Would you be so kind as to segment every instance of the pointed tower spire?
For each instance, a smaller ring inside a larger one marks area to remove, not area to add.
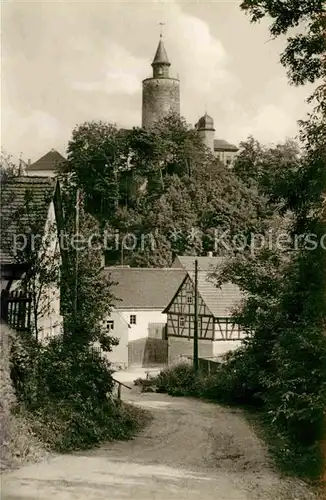
[[[160,38],[157,49],[154,59],[152,63],[152,66],[159,64],[162,65],[166,65],[170,66],[171,65],[168,59],[168,58],[164,45],[162,38],[160,36]]]
[[[163,23],[159,23],[161,27],[160,37],[156,52],[152,63],[153,73],[153,77],[143,80],[142,111],[142,126],[145,128],[150,128],[161,119],[171,114],[180,115],[180,83],[179,78],[174,78],[170,77],[169,72],[170,63],[164,46],[162,30]]]
[[[153,70],[153,78],[169,78],[169,66],[171,65],[168,58],[163,41],[163,33],[162,31],[164,23],[159,23],[161,27],[160,35],[160,39],[158,45],[152,64]]]

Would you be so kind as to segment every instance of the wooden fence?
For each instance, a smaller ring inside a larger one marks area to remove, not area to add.
[[[31,331],[31,322],[32,300],[31,295],[25,294],[21,291],[15,291],[9,292],[6,290],[2,290],[1,295],[1,319],[6,322],[9,326],[17,331]]]

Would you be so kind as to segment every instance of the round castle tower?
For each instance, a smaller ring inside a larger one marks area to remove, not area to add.
[[[196,127],[198,133],[202,140],[205,145],[214,152],[214,134],[215,136],[214,122],[213,118],[208,115],[205,111],[205,115],[201,117],[195,127]]]
[[[152,63],[153,73],[153,77],[143,80],[142,105],[142,128],[151,128],[155,122],[173,113],[180,115],[180,83],[179,79],[169,77],[169,71],[170,63],[161,36],[154,59]]]

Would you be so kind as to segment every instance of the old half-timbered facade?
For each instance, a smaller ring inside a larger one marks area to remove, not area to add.
[[[131,366],[144,367],[163,365],[167,364],[166,317],[162,312],[166,304],[175,293],[186,273],[183,269],[167,268],[132,268],[128,266],[106,267],[103,272],[113,282],[112,291],[117,300],[109,316],[104,319],[104,326],[113,336],[119,339],[119,345],[114,347],[107,357],[113,366],[126,368]]]
[[[198,257],[198,293],[197,298],[199,353],[200,357],[213,358],[239,346],[244,336],[239,327],[232,319],[232,310],[242,298],[239,288],[230,282],[217,289],[210,277],[212,271],[221,263],[221,259],[214,257]],[[173,362],[178,357],[192,355],[193,349],[195,306],[195,275],[194,271],[195,257],[178,257],[172,267],[181,267],[186,271],[186,275],[182,280],[177,291],[163,312],[167,315],[167,334],[169,345],[169,361]]]

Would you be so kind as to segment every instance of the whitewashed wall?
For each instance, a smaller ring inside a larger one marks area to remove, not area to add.
[[[38,176],[45,177],[50,177],[52,178],[56,176],[56,172],[53,170],[41,170],[29,171],[27,168],[26,170],[26,176],[31,177],[40,177]]]
[[[127,323],[130,323],[130,315],[136,315],[136,325],[130,325],[128,337],[129,341],[131,341],[146,337],[148,336],[148,327],[149,323],[166,323],[167,319],[167,314],[162,314],[161,310],[118,310]]]
[[[61,332],[62,322],[62,317],[60,314],[60,290],[57,284],[52,286],[47,287],[42,298],[42,306],[45,305],[47,310],[45,314],[39,320],[39,336],[45,339],[55,336]],[[55,257],[55,255],[58,250],[58,246],[57,229],[56,224],[54,203],[50,202],[43,240],[43,246],[48,243],[45,254],[47,258]]]
[[[225,354],[230,351],[232,351],[236,349],[241,346],[242,342],[240,341],[213,341],[213,356],[219,356]]]

